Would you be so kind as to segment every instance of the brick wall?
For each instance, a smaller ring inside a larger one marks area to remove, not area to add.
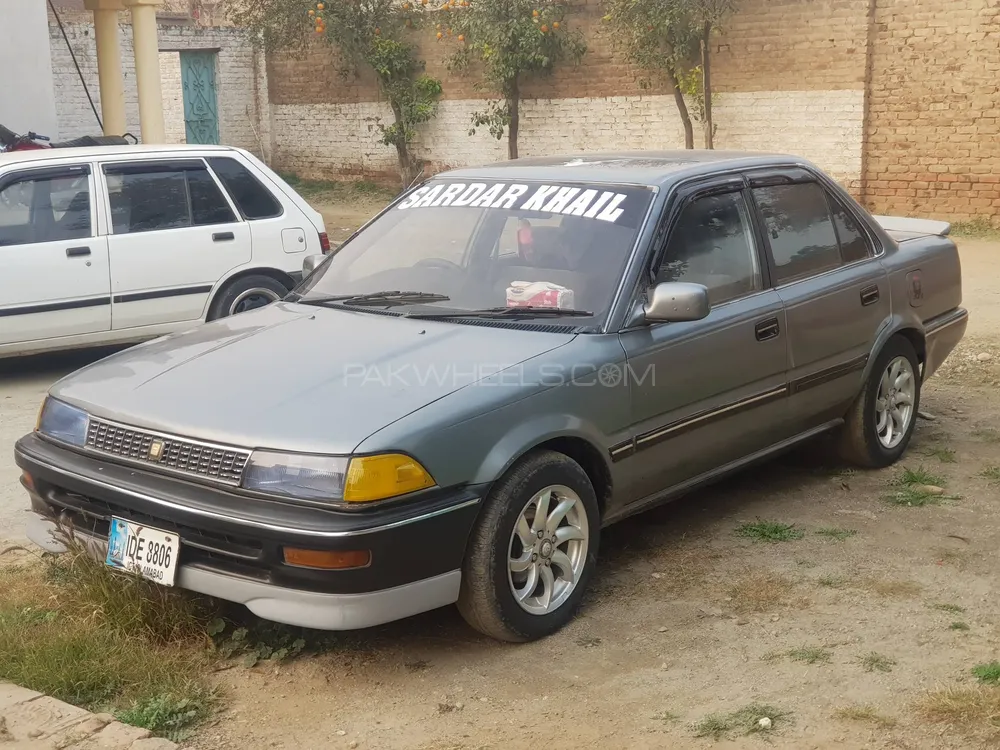
[[[815,160],[856,193],[861,180],[868,0],[746,0],[723,34],[716,38],[715,62],[717,147],[793,152]],[[519,141],[521,155],[613,149],[663,149],[683,147],[683,134],[672,96],[661,86],[643,87],[640,73],[624,63],[615,50],[615,40],[600,19],[604,11],[597,0],[576,4],[566,26],[583,30],[589,49],[581,65],[560,67],[552,77],[527,85]],[[395,151],[378,143],[378,119],[392,120],[370,75],[342,77],[337,57],[323,42],[313,42],[307,55],[273,55],[267,62],[276,166],[313,177],[345,175],[394,176]],[[420,53],[428,73],[443,80],[444,94],[437,118],[422,129],[414,148],[433,170],[505,159],[507,148],[484,132],[468,136],[470,114],[483,106],[482,95],[474,86],[474,77],[457,76],[448,70],[447,61],[456,48],[456,41],[434,39],[434,17],[418,35]],[[696,143],[702,138],[696,123]]]
[[[216,79],[221,143],[245,148],[260,156],[263,134],[270,128],[266,94],[266,75],[260,55],[249,46],[239,30],[227,27],[210,27],[182,21],[174,23],[161,19],[158,31],[165,116],[168,142],[182,142],[184,133],[178,50],[217,50]],[[84,88],[55,19],[50,18],[49,29],[59,137],[65,139],[100,132]],[[69,42],[98,111],[100,106],[94,31],[89,14],[64,12],[61,16]],[[123,13],[119,24],[120,42],[125,89],[127,129],[136,135],[140,134],[131,32],[128,16]]]
[[[1000,5],[994,0],[877,0],[869,102],[865,198],[877,211],[939,216],[949,219],[987,218],[997,223],[1000,212],[1000,49]]]

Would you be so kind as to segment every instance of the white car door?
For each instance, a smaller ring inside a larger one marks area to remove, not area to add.
[[[112,297],[112,326],[114,330],[199,319],[203,316],[214,284],[231,270],[252,260],[250,228],[242,220],[201,158],[106,162],[102,169],[107,190],[112,231],[109,239]]]
[[[107,240],[97,230],[94,175],[89,164],[19,169],[0,175],[0,346],[63,337],[109,331],[111,326],[109,262]]]

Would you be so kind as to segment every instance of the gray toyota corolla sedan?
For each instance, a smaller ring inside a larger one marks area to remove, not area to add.
[[[242,604],[263,618],[318,628],[345,629],[374,625],[456,602],[472,626],[501,640],[524,641],[554,632],[572,617],[595,570],[601,528],[824,432],[836,431],[844,458],[863,466],[886,466],[901,457],[914,429],[921,387],[965,333],[960,266],[947,223],[872,216],[815,166],[795,157],[687,151],[549,158],[444,173],[403,195],[316,267],[285,301],[141,345],[87,367],[52,386],[35,431],[18,442],[15,455],[36,514],[28,533],[37,543],[58,549],[52,522],[70,523],[112,567]]]

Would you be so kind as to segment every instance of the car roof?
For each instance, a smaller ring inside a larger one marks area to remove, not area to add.
[[[43,149],[37,149],[0,153],[0,166],[23,163],[62,160],[92,159],[103,156],[158,156],[181,155],[188,152],[204,152],[208,151],[231,152],[236,149],[227,146],[178,144],[140,145],[123,144],[123,145]]]
[[[665,186],[690,177],[722,171],[759,167],[799,165],[813,166],[809,161],[790,155],[737,151],[695,150],[673,150],[669,151],[636,151],[559,155],[519,159],[480,167],[460,168],[437,174],[435,178],[512,180],[581,181],[600,183]]]

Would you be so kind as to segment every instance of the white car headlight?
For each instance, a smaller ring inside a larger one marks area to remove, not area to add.
[[[47,397],[40,411],[38,422],[37,431],[43,435],[57,441],[78,447],[83,447],[86,442],[89,419],[88,413],[51,397]]]
[[[242,488],[278,496],[349,506],[388,499],[433,487],[436,483],[423,466],[412,457],[400,454],[382,454],[356,457],[297,454],[260,450],[253,452],[243,472]]]
[[[337,502],[342,500],[348,461],[347,457],[294,454],[259,450],[253,453],[244,470],[242,484],[243,488],[269,494],[316,501]]]

